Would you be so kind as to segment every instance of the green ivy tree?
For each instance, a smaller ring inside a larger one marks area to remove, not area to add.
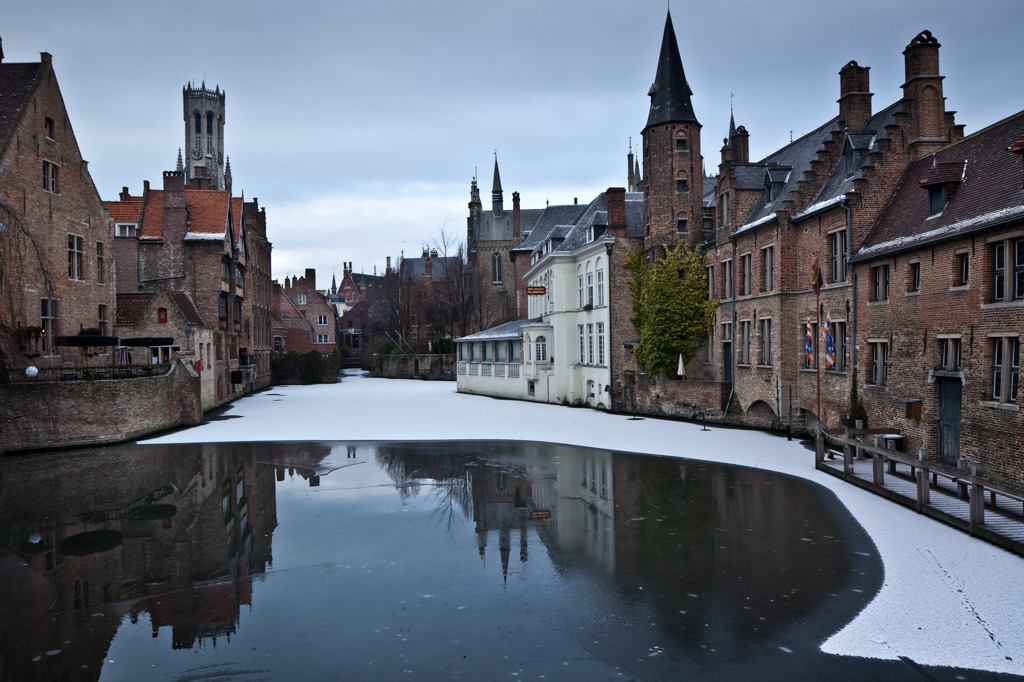
[[[708,287],[703,253],[680,243],[675,247],[666,248],[664,256],[649,264],[645,263],[641,250],[628,252],[626,266],[632,276],[629,284],[633,301],[633,315],[630,319],[642,338],[634,351],[640,365],[650,374],[671,374],[676,370],[680,353],[687,362],[705,342],[712,326],[717,305],[717,300],[708,300]]]

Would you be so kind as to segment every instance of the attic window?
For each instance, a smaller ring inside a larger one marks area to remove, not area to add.
[[[929,215],[934,215],[942,212],[946,205],[947,201],[947,193],[945,184],[932,185],[927,187],[929,196]]]
[[[44,121],[44,131],[45,137],[49,139],[53,139],[54,133],[54,122],[52,118],[46,117]]]
[[[166,324],[168,320],[167,309],[162,307],[157,309],[157,322],[160,324]]]
[[[771,203],[774,199],[773,187],[770,176],[766,174],[764,187],[765,189],[765,203]]]

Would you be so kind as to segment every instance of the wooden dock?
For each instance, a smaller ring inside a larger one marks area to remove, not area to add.
[[[833,475],[1018,554],[1024,556],[1024,490],[984,478],[979,464],[961,460],[958,467],[951,467],[927,458],[924,449],[916,456],[886,447],[885,436],[848,428],[844,434],[835,435],[822,432],[816,439],[815,468]]]

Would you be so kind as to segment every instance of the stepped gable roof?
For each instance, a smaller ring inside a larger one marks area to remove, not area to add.
[[[207,326],[194,304],[193,300],[185,292],[173,291],[167,291],[169,296],[181,313],[187,323],[196,325]]]
[[[557,225],[571,224],[587,207],[576,204],[549,206],[541,210],[541,214],[534,223],[528,237],[518,246],[514,246],[512,250],[532,252],[537,245],[547,239],[550,232]],[[521,226],[523,231],[527,231],[526,226]]]
[[[41,62],[35,63],[0,63],[0,155],[6,150],[11,136],[23,111],[38,83],[43,66]]]
[[[137,323],[143,311],[145,310],[154,294],[148,293],[118,293],[116,297],[117,308],[115,324],[128,325],[133,325]]]
[[[512,321],[480,332],[456,339],[456,341],[489,341],[518,339],[523,337],[523,330],[524,326],[540,322],[542,318],[538,318]]]
[[[648,93],[651,99],[648,122],[644,130],[654,126],[670,123],[693,123],[699,125],[693,110],[691,100],[692,93],[686,80],[673,26],[670,11],[667,16],[655,80]]]
[[[1024,133],[1024,110],[908,165],[895,194],[883,209],[864,242],[851,261],[864,261],[913,249],[1004,225],[1008,222],[1024,223],[1024,189],[1022,183],[1024,160],[1013,149]],[[948,202],[941,212],[931,215],[928,186],[938,182],[949,185]]]
[[[775,212],[783,207],[782,202],[789,198],[817,155],[823,141],[832,137],[833,132],[838,131],[839,120],[838,116],[822,126],[756,163],[734,166],[738,189],[758,190],[764,187],[767,174],[777,189],[769,203],[764,196],[759,199],[744,222],[733,233],[737,234],[774,220]],[[853,188],[855,179],[862,176],[862,167],[870,162],[866,153],[877,148],[877,141],[886,137],[886,126],[894,122],[895,114],[902,110],[902,104],[898,102],[877,113],[868,120],[863,131],[848,134],[851,147],[861,153],[857,158],[857,169],[847,177],[845,164],[838,156],[812,201],[790,219],[796,221],[838,204]]]
[[[845,165],[842,159],[838,160],[819,192],[810,205],[792,219],[798,220],[837,203],[849,192],[853,190],[855,178],[862,177],[862,168],[869,163],[867,152],[876,150],[878,140],[887,138],[886,127],[894,123],[896,113],[902,110],[902,104],[897,102],[874,115],[865,125],[866,132],[849,133],[848,138],[853,149],[861,153],[857,162],[857,168],[851,176],[846,176]]]
[[[782,208],[782,201],[789,197],[806,170],[810,169],[813,158],[814,160],[823,140],[830,136],[832,131],[838,129],[838,117],[815,130],[794,141],[755,164],[746,164],[737,167],[737,187],[744,189],[762,189],[765,184],[765,175],[770,163],[790,169],[786,180],[775,194],[772,202],[766,203],[764,196],[760,197],[744,222],[734,230],[735,235],[774,219],[776,211]]]
[[[123,200],[113,201],[102,201],[111,217],[116,222],[137,222],[141,219],[142,197],[134,197],[130,196]]]

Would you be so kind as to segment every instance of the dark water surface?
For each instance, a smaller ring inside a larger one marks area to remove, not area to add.
[[[80,453],[0,459],[0,676],[4,680],[221,680],[574,679],[822,679],[918,679],[914,664],[826,656],[818,646],[865,607],[882,584],[882,566],[873,543],[829,491],[808,482],[763,471],[690,461],[536,443],[358,443],[126,445]],[[978,672],[927,669],[933,679],[980,679]]]

